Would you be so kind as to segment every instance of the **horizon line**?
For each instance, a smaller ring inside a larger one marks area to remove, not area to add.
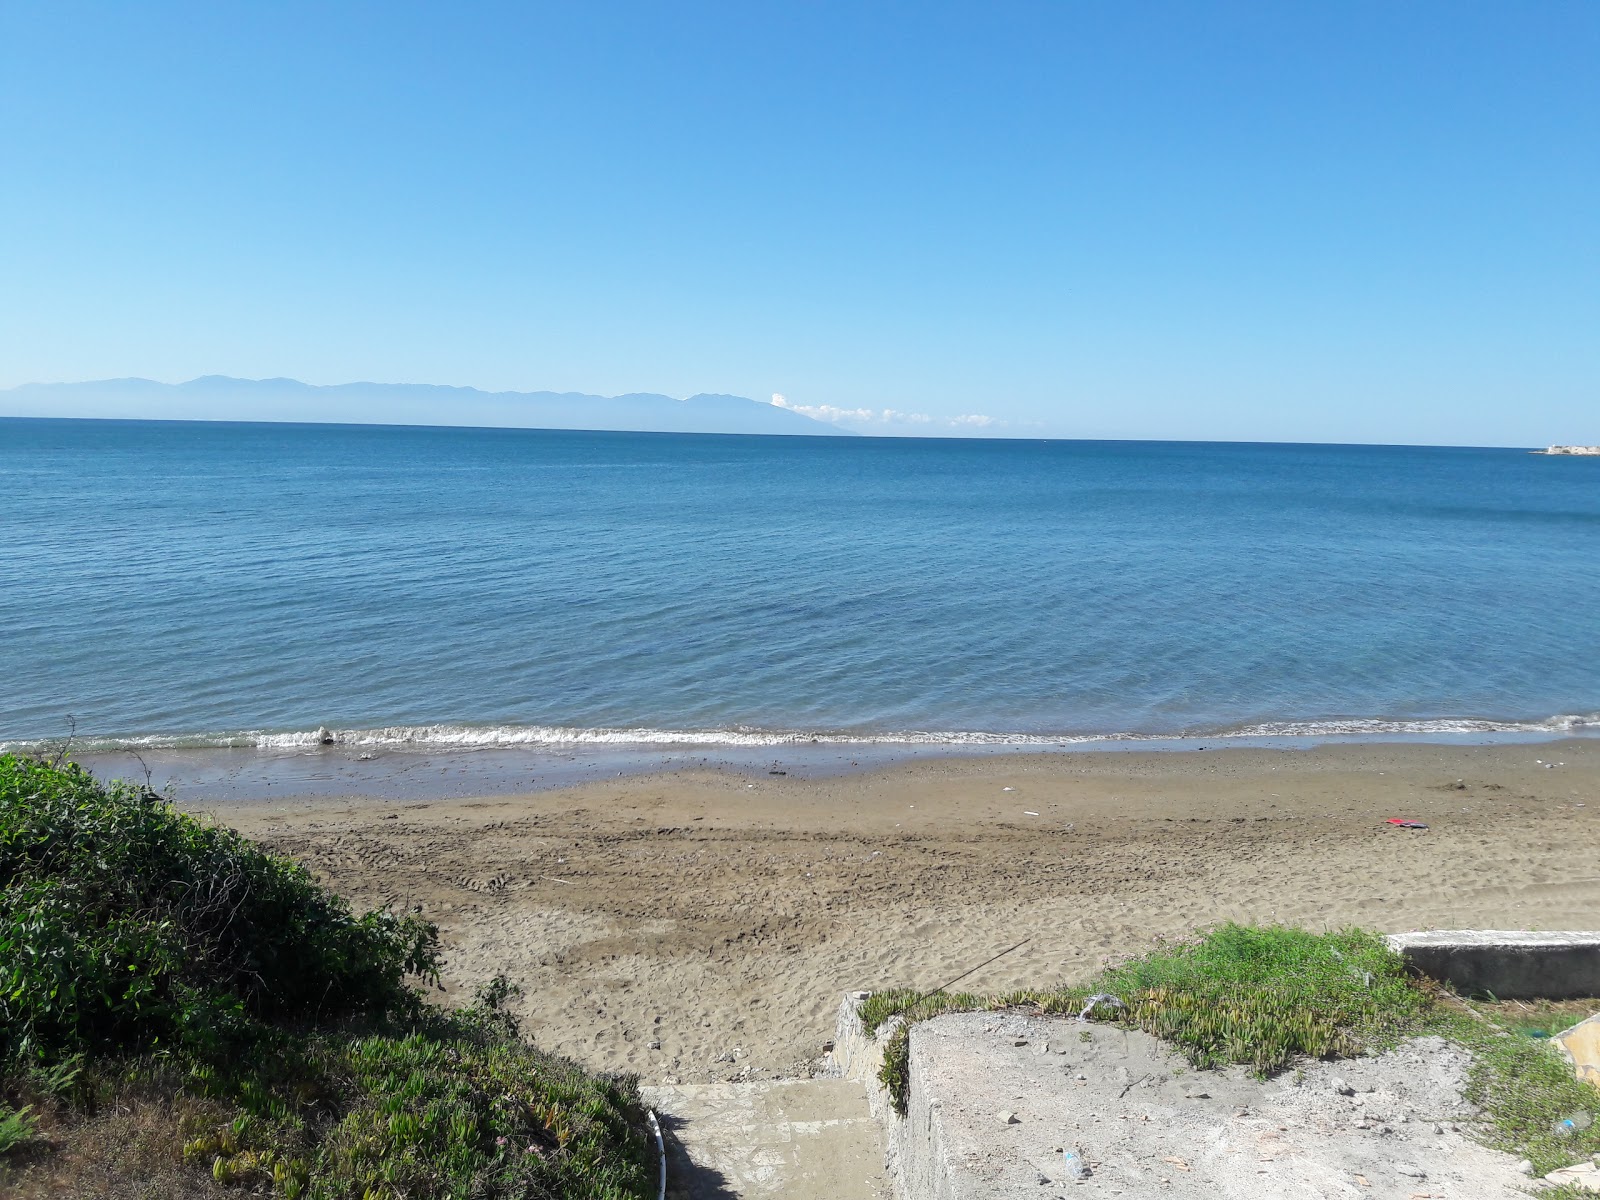
[[[741,433],[598,429],[532,426],[463,425],[373,421],[367,422],[260,419],[244,420],[210,418],[33,416],[0,413],[0,421],[134,423],[185,425],[276,426],[312,428],[378,429],[509,433],[588,434],[618,436],[816,439],[820,441],[862,444],[878,441],[958,442],[990,443],[1004,441],[1033,442],[1077,442],[1130,444],[1245,446],[1307,446],[1376,449],[1500,450],[1532,453],[1560,443],[1548,443],[1544,446],[1386,442],[1300,441],[1258,439],[1063,436],[994,434],[983,436],[896,434],[870,434],[842,439],[831,433],[787,432]],[[1557,455],[1549,457],[1583,459],[1584,455]],[[666,393],[622,393],[662,395]]]

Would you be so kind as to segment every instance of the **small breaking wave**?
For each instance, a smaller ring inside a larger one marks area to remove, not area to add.
[[[1537,720],[1498,720],[1482,718],[1395,719],[1363,718],[1276,721],[1221,728],[1152,732],[887,731],[883,732],[782,730],[752,728],[682,729],[499,725],[493,726],[450,725],[392,726],[367,729],[316,729],[76,738],[71,745],[79,753],[232,749],[290,752],[330,748],[435,751],[513,748],[753,748],[812,745],[831,746],[983,747],[1048,748],[1096,744],[1244,740],[1473,735],[1600,735],[1600,713],[1559,715]],[[61,739],[0,742],[0,751],[43,751],[60,747]]]

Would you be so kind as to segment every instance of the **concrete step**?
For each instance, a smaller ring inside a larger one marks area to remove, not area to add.
[[[688,1200],[721,1200],[790,1197],[800,1200],[893,1200],[877,1125],[871,1117],[863,1084],[845,1078],[730,1084],[651,1086],[641,1088],[646,1102],[658,1112],[668,1144],[669,1195]]]

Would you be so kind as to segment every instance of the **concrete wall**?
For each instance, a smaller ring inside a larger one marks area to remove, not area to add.
[[[885,1044],[902,1022],[894,1017],[871,1036],[866,1033],[859,1016],[859,1006],[869,993],[846,993],[838,1010],[834,1049],[831,1053],[828,1074],[860,1080],[865,1086],[871,1111],[883,1131],[886,1150],[886,1166],[901,1200],[959,1200],[947,1166],[946,1139],[941,1123],[938,1102],[929,1100],[918,1069],[916,1039],[913,1032],[910,1059],[910,1083],[907,1114],[903,1119],[894,1111],[889,1094],[878,1078]]]
[[[1447,983],[1463,994],[1489,993],[1504,999],[1563,999],[1600,996],[1600,931],[1567,931],[1441,930],[1388,935],[1386,940],[1417,972]]]

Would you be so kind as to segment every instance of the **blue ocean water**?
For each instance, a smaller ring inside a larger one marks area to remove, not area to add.
[[[70,713],[89,744],[294,745],[325,725],[351,744],[475,745],[604,742],[759,744],[797,739],[1057,742],[1088,736],[1583,728],[1600,722],[1600,459],[1539,458],[1517,450],[1238,444],[902,440],[13,419],[0,421],[0,742],[58,738]]]

